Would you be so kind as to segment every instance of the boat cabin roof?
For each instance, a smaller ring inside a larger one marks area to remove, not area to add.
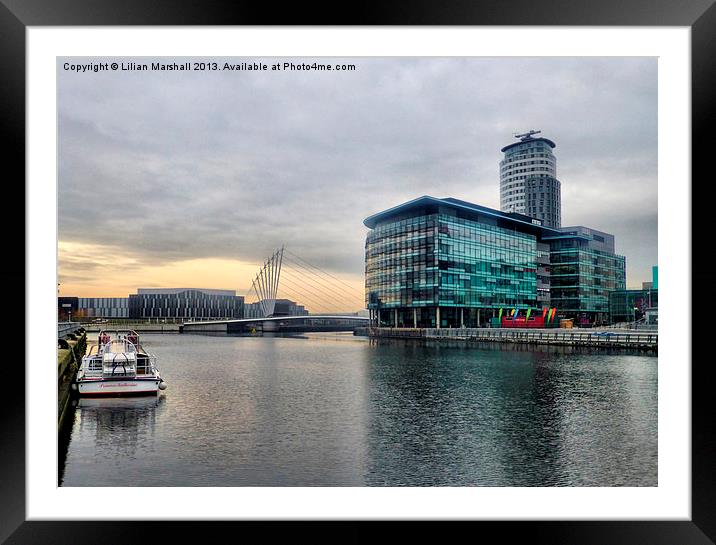
[[[136,360],[136,353],[132,352],[118,352],[114,353],[110,352],[105,352],[103,355],[103,362],[106,363],[118,364],[127,363],[134,363]]]
[[[133,348],[127,349],[127,347],[123,341],[112,340],[109,344],[108,342],[109,347],[95,342],[88,344],[88,348],[85,356],[100,356],[100,347],[104,347],[103,354],[111,353],[109,354],[126,353],[132,353],[136,352],[136,354],[149,356],[149,355],[140,343],[133,344],[129,343]]]

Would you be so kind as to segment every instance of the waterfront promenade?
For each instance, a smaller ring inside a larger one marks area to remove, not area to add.
[[[478,343],[512,343],[542,345],[576,346],[600,348],[624,348],[645,351],[658,351],[658,333],[654,331],[647,332],[623,330],[537,329],[468,328],[400,328],[368,327],[356,329],[356,334],[380,338],[395,338],[437,340],[455,340]]]
[[[165,323],[148,323],[144,322],[134,323],[129,322],[125,323],[112,325],[106,324],[84,324],[83,326],[88,333],[97,333],[103,330],[131,329],[139,333],[179,333],[181,325],[179,324]]]

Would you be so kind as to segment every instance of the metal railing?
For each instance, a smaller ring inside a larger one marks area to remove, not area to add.
[[[73,333],[74,331],[83,326],[77,322],[58,322],[58,339],[62,338],[69,333]]]
[[[369,332],[372,336],[399,337],[415,337],[429,339],[459,339],[473,341],[486,341],[566,345],[576,346],[629,347],[645,347],[656,348],[658,344],[658,333],[644,332],[609,331],[587,332],[582,332],[571,330],[540,330],[536,331],[507,329],[481,329],[465,328],[443,329],[431,328],[421,329],[399,328],[369,328]]]
[[[131,369],[133,375],[151,375],[156,373],[156,357],[150,354],[142,354],[133,361],[115,361],[114,358],[109,361],[104,361],[104,354],[109,353],[118,356],[122,356],[124,352],[111,352],[111,342],[104,345],[103,350],[84,361],[83,368],[85,375],[89,377],[106,376],[116,376],[116,372],[111,371],[116,366],[125,367],[125,374],[127,369]],[[124,353],[138,353],[136,346],[132,343],[125,340],[125,344]]]
[[[83,365],[83,371],[86,377],[95,377],[102,376],[103,370],[103,362],[101,357],[94,357],[94,358],[86,360]]]
[[[620,330],[639,331],[658,331],[658,324],[650,324],[642,322],[621,322],[602,327],[605,329],[612,330],[616,329]]]
[[[182,324],[188,321],[205,321],[228,320],[237,319],[234,317],[169,317],[159,318],[155,317],[149,318],[136,318],[118,317],[108,318],[80,317],[81,323],[75,322],[75,327],[84,326],[102,327],[107,326],[126,326],[135,324],[152,325]]]

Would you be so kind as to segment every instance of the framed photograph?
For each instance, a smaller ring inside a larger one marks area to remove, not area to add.
[[[393,4],[356,8],[354,20],[334,20],[312,8],[275,14],[220,5],[3,1],[0,10],[6,164],[17,165],[16,201],[26,202],[24,278],[12,267],[7,282],[24,284],[24,378],[9,382],[2,427],[0,543],[120,542],[179,537],[249,521],[471,521],[511,538],[550,543],[714,543],[714,429],[709,359],[692,352],[707,337],[708,300],[691,296],[713,279],[702,261],[709,243],[707,183],[692,183],[706,159],[713,113],[716,10],[710,1],[654,6],[646,2],[515,4],[422,4],[406,11]],[[46,368],[57,350],[57,373]]]

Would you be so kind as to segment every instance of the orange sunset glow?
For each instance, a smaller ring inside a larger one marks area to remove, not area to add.
[[[63,241],[58,241],[58,269],[59,295],[82,297],[126,297],[140,288],[157,287],[175,287],[225,289],[236,290],[236,295],[245,296],[248,303],[258,299],[251,288],[251,283],[262,264],[219,258],[201,258],[168,262],[151,261],[139,254],[133,254],[124,248],[114,249],[110,246]],[[356,311],[364,307],[361,295],[363,288],[362,276],[336,276],[335,282],[346,283],[343,299],[335,300],[329,292],[318,293],[318,288],[313,285],[314,277],[308,276],[301,270],[287,265],[282,271],[283,282],[279,286],[278,297],[293,300],[315,313]],[[299,293],[298,285],[304,286]]]

